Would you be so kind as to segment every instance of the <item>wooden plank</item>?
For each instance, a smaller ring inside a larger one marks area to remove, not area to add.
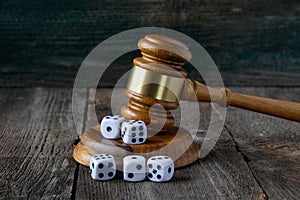
[[[77,100],[72,102],[72,106],[73,118],[75,124],[76,122],[76,128],[79,139],[80,138],[85,128],[85,118],[87,110],[88,100],[88,89],[82,88],[78,89],[73,90],[73,94],[72,99],[73,97]],[[74,92],[75,90],[75,94]]]
[[[300,154],[300,123],[294,122],[265,115],[242,110],[234,108],[229,108],[227,115],[228,119],[226,125],[237,143],[239,149],[246,159],[253,173],[268,197],[271,199],[300,199],[300,194],[299,190],[300,186],[300,176],[299,172]],[[299,101],[300,97],[300,88],[234,88],[233,90],[254,95],[259,95],[261,96],[293,101]]]
[[[47,88],[33,88],[31,89],[0,89],[0,119],[2,122],[0,126],[0,178],[0,197],[3,198],[51,199],[49,198],[70,199],[74,180],[76,164],[72,157],[72,147],[78,136],[72,120],[71,97],[71,89]]]
[[[174,29],[190,36],[201,44],[211,55],[223,74],[226,85],[249,85],[254,84],[259,86],[268,85],[299,85],[299,49],[297,45],[300,41],[299,32],[299,2],[295,0],[272,0],[262,1],[258,0],[244,1],[235,0],[221,1],[184,1],[178,0],[170,1],[150,0],[140,1],[136,0],[113,2],[109,0],[98,1],[70,0],[64,0],[52,2],[40,2],[28,1],[25,6],[23,0],[13,0],[0,3],[0,25],[1,29],[0,42],[0,86],[16,86],[20,87],[40,85],[45,86],[72,86],[78,69],[85,56],[100,42],[113,35],[132,28],[153,26]],[[114,63],[109,77],[102,81],[104,85],[112,87],[114,82],[125,72],[127,67],[124,63],[130,63],[132,59],[137,53],[122,57],[119,62]],[[191,73],[193,78],[197,77],[195,73]],[[268,75],[273,73],[273,79]],[[231,77],[234,72],[235,78]]]
[[[189,198],[194,199],[264,199],[265,197],[263,192],[254,178],[247,164],[244,160],[242,156],[237,150],[234,142],[226,129],[224,129],[221,137],[214,149],[207,157],[196,162],[190,166],[177,170],[174,177],[170,182],[162,184],[150,182],[149,180],[137,183],[131,183],[123,181],[122,172],[118,172],[116,177],[112,180],[107,182],[95,181],[91,179],[88,167],[80,166],[79,171],[76,193],[76,198],[81,199],[93,199],[97,198],[110,199],[168,199],[171,197],[177,199]],[[96,96],[96,110],[100,117],[110,113],[110,105],[107,100],[111,95],[111,90],[105,89],[100,90],[92,93],[92,97]],[[201,121],[199,126],[203,129],[207,129],[210,116],[210,108],[207,103],[201,106]],[[198,131],[195,141],[200,146],[205,135],[205,131]],[[175,112],[175,116],[179,116],[179,112]],[[121,99],[122,102],[127,99]],[[193,113],[190,114],[192,119]],[[93,102],[93,98],[89,99]],[[88,115],[87,120],[90,120]]]

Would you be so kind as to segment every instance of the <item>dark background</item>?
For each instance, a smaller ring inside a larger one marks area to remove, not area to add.
[[[0,87],[30,87],[37,86],[72,87],[78,69],[85,56],[98,44],[109,37],[120,32],[134,28],[150,26],[163,27],[173,29],[188,35],[204,46],[218,66],[224,79],[225,85],[232,86],[300,86],[300,33],[300,1],[261,0],[251,1],[230,0],[220,1],[165,1],[161,2],[156,0],[146,1],[111,1],[79,0],[41,1],[12,0],[0,2]],[[114,80],[131,67],[117,61],[111,69],[110,79],[105,80],[104,86],[113,86]],[[122,60],[130,65],[132,57],[126,55]],[[192,78],[197,76],[191,72]]]

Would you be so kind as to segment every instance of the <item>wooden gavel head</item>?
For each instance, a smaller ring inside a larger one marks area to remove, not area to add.
[[[148,35],[138,41],[138,47],[141,51],[142,57],[138,57],[133,60],[134,66],[141,70],[145,70],[148,74],[152,72],[155,74],[156,73],[165,77],[170,77],[174,79],[178,78],[179,80],[187,76],[186,71],[181,67],[187,62],[191,60],[192,55],[187,46],[180,42],[160,35]],[[121,113],[126,119],[143,120],[146,124],[150,124],[149,129],[155,131],[157,127],[161,127],[161,123],[164,122],[162,131],[174,126],[174,119],[170,111],[179,107],[178,99],[174,99],[158,98],[168,94],[164,90],[157,98],[153,98],[153,95],[148,96],[139,92],[134,91],[129,88],[126,92],[126,96],[129,97],[129,102],[121,108]],[[152,87],[145,89],[153,93],[157,92],[152,90],[159,90],[159,88],[152,85]],[[152,106],[158,104],[164,108]],[[151,116],[151,124],[150,121],[150,114]],[[150,112],[150,107],[151,109],[151,115]]]

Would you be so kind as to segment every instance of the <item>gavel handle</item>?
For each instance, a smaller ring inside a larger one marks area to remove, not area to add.
[[[193,80],[188,80],[189,87],[186,87],[185,92],[184,90],[183,100],[193,100],[193,96],[197,95],[196,96],[198,101],[203,101],[207,102],[214,101],[219,101],[226,98],[226,102],[227,106],[232,106],[253,111],[270,115],[295,121],[300,122],[300,103],[286,101],[260,97],[231,92],[230,89],[225,89],[225,92],[213,88],[209,88],[203,84],[197,81]],[[226,97],[223,97],[225,93]]]

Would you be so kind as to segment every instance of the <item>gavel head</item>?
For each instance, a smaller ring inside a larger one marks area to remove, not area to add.
[[[133,60],[134,66],[131,72],[127,87],[126,96],[129,97],[129,102],[121,108],[121,113],[125,119],[143,120],[148,125],[148,129],[153,132],[159,130],[163,131],[174,126],[174,119],[170,111],[179,107],[179,98],[184,89],[184,78],[188,75],[182,67],[186,62],[191,60],[191,53],[186,45],[180,42],[164,36],[158,35],[148,35],[138,41],[138,47],[141,51],[142,57],[138,57]]]

